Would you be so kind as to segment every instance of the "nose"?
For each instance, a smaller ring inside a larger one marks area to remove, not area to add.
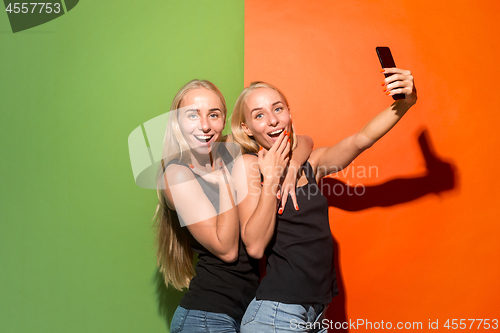
[[[200,126],[201,130],[205,133],[208,133],[211,129],[210,124],[207,118],[205,117],[200,117]]]
[[[270,113],[268,117],[268,124],[271,126],[276,126],[279,122],[278,118],[277,117],[274,113]]]

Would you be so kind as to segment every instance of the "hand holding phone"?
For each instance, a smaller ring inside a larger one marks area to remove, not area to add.
[[[395,68],[396,66],[390,50],[389,47],[376,47],[376,51],[378,55],[379,60],[381,64],[382,68]],[[405,99],[405,94],[396,94],[392,96],[394,100]],[[393,74],[384,74],[386,78],[387,77],[391,76]]]

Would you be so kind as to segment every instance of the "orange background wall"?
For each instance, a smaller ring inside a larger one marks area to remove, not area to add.
[[[389,134],[354,161],[346,175],[326,180],[324,184],[335,187],[337,194],[344,187],[344,195],[330,195],[330,224],[337,244],[341,295],[335,299],[327,314],[332,320],[409,321],[422,321],[426,330],[429,320],[439,319],[440,330],[447,319],[500,319],[500,250],[498,154],[500,114],[499,100],[500,8],[498,1],[334,1],[281,1],[247,0],[245,6],[245,86],[256,80],[267,81],[281,87],[289,100],[295,126],[299,134],[308,134],[315,140],[315,147],[331,145],[360,129],[369,119],[391,104],[392,99],[382,93],[380,67],[375,51],[375,46],[390,46],[398,67],[410,69],[414,75],[419,98],[418,102]],[[346,196],[345,182],[353,186],[360,183],[366,186],[365,196]],[[359,172],[372,166],[371,178]]]

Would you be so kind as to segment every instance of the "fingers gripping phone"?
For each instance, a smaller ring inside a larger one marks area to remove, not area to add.
[[[376,51],[378,55],[379,60],[382,66],[382,68],[392,68],[396,67],[395,63],[393,58],[389,47],[376,47]],[[397,95],[392,95],[392,96],[394,100],[405,99],[405,94],[395,94]],[[384,74],[386,78],[394,74]]]

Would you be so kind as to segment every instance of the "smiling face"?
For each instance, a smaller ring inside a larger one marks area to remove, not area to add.
[[[210,146],[213,142],[220,141],[225,123],[225,117],[222,110],[224,109],[221,101],[215,93],[205,88],[197,88],[186,93],[180,104],[180,108],[178,112],[178,121],[181,132],[189,146],[193,151],[199,154],[208,154],[210,150]]]
[[[276,90],[269,88],[258,88],[251,92],[246,98],[243,110],[244,112],[245,120],[242,124],[243,129],[247,135],[253,137],[264,149],[270,149],[271,147],[283,130],[290,132],[291,124],[291,118],[289,110],[283,98]]]

